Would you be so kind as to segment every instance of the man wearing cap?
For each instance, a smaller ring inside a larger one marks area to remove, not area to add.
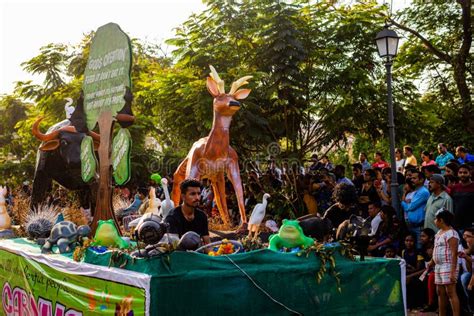
[[[440,174],[433,174],[429,181],[429,189],[431,193],[426,205],[425,210],[425,215],[424,228],[432,228],[435,232],[439,230],[434,223],[435,215],[438,210],[443,208],[453,213],[453,203],[452,199],[449,195],[445,190],[445,184],[444,177]]]

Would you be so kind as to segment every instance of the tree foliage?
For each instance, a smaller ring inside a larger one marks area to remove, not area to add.
[[[421,99],[435,108],[441,123],[432,127],[435,137],[452,145],[464,144],[472,150],[474,146],[474,111],[472,102],[473,86],[472,17],[472,0],[442,1],[426,1],[414,1],[410,7],[388,20],[399,28],[408,37],[402,47],[396,64],[402,76],[411,79],[423,80],[424,94]]]

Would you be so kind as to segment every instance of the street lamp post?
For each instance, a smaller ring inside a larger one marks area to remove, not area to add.
[[[385,64],[387,73],[386,77],[387,87],[388,122],[390,147],[391,169],[391,195],[392,205],[399,216],[399,207],[398,188],[395,152],[395,129],[392,98],[392,76],[391,72],[392,60],[396,56],[397,52],[399,38],[395,31],[388,29],[388,25],[385,25],[384,29],[378,33],[375,39],[380,57],[386,60]]]

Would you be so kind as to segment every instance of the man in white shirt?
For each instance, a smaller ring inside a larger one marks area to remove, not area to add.
[[[381,203],[377,201],[373,201],[375,202],[371,202],[368,206],[368,213],[371,219],[371,231],[368,236],[373,236],[375,235],[382,220],[380,212],[381,207]]]

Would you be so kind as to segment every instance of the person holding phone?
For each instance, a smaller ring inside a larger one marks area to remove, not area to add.
[[[373,169],[369,169],[364,171],[364,182],[360,193],[358,203],[359,201],[359,206],[360,216],[367,218],[368,216],[368,207],[371,202],[380,202],[380,198],[377,192],[375,184],[376,178],[376,173]]]
[[[410,232],[412,232],[417,236],[418,244],[417,246],[420,246],[418,238],[424,225],[425,213],[425,208],[428,200],[430,196],[428,189],[424,185],[425,179],[425,175],[419,170],[416,169],[412,171],[411,180],[415,189],[410,201],[405,196],[405,200],[400,203],[404,212],[407,223],[408,228]]]

